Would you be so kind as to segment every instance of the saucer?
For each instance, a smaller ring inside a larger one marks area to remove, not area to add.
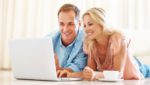
[[[116,82],[124,80],[122,79],[105,79],[102,78],[98,79],[99,81],[108,82]]]

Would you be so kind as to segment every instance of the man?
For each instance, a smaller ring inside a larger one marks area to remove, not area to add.
[[[71,4],[65,4],[59,9],[58,14],[58,18],[59,26],[60,30],[53,36],[53,41],[55,56],[56,65],[57,73],[58,77],[67,77],[68,75],[69,74],[73,72],[78,72],[83,70],[83,69],[86,65],[86,60],[87,60],[86,56],[83,51],[83,37],[84,37],[82,29],[80,27],[81,24],[79,18],[80,11],[79,10],[77,7]]]

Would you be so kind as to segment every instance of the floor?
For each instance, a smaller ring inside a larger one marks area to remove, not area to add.
[[[57,85],[67,85],[65,84],[72,85],[150,85],[150,79],[138,80],[125,80],[117,82],[109,82],[93,81],[79,81],[63,82],[57,82],[47,81],[43,81],[27,80],[17,80],[13,78],[13,75],[11,71],[0,71],[0,85],[52,85],[50,84]]]

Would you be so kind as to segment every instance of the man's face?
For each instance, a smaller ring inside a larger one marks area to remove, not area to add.
[[[75,16],[75,15],[74,11],[69,11],[63,12],[64,11],[60,12],[59,17],[58,15],[58,19],[61,35],[62,37],[62,41],[65,42],[72,42],[75,38],[76,37],[79,26],[79,23]]]

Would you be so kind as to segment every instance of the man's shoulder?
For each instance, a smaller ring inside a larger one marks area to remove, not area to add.
[[[49,37],[50,37],[54,39],[58,37],[59,35],[60,37],[60,31],[58,30],[54,30],[56,31],[51,32],[46,36]]]
[[[53,45],[55,45],[56,41],[57,43],[60,37],[60,35],[61,35],[59,30],[56,30],[52,32],[47,35],[46,37],[50,37],[52,39]]]
[[[55,38],[53,39],[60,37],[61,34],[60,31],[56,30],[58,31],[53,32],[52,38]]]

